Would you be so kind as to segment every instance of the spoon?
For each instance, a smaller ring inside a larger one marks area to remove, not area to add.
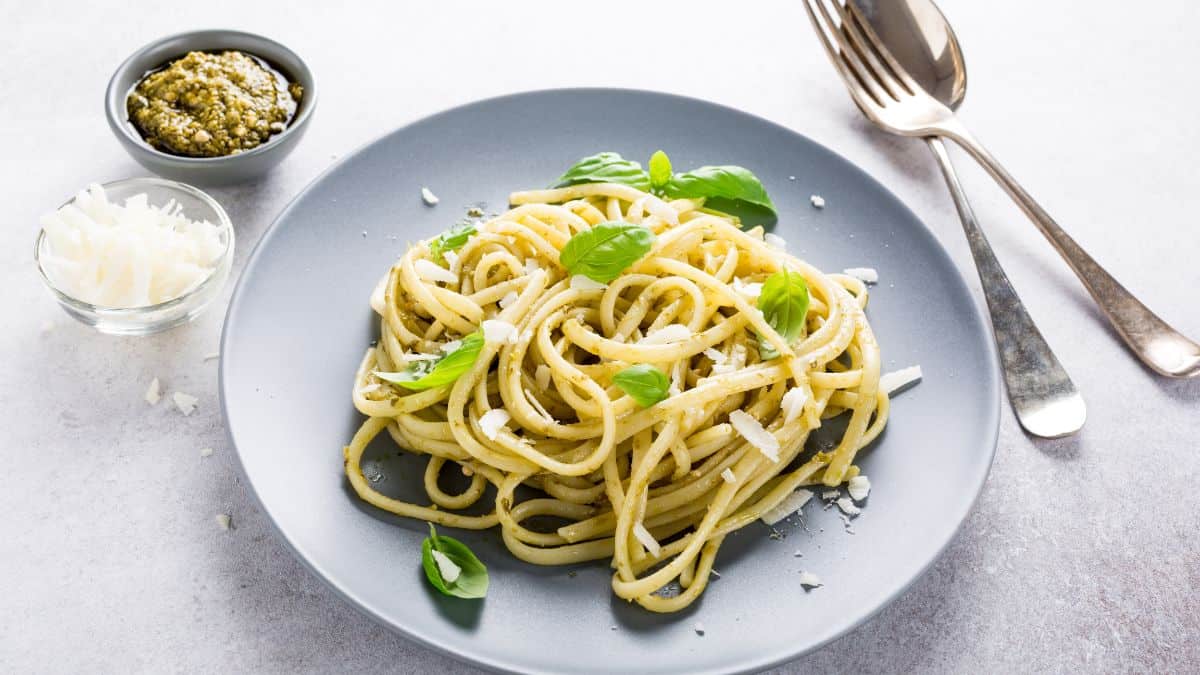
[[[820,34],[860,108],[872,121],[897,134],[926,138],[932,136],[949,138],[967,150],[1010,195],[1076,274],[1126,345],[1144,364],[1160,374],[1172,377],[1200,377],[1200,345],[1178,332],[1138,300],[1067,234],[960,122],[953,110],[965,92],[965,70],[955,34],[932,0],[862,0],[862,8],[852,0],[833,3],[841,21],[835,29],[828,28],[832,18],[824,0],[806,0],[810,16],[821,29],[818,12],[827,26]],[[828,41],[831,30],[842,49],[836,51]],[[911,65],[925,80],[920,85],[908,69]],[[905,60],[893,56],[893,47]]]
[[[1030,434],[1050,438],[1066,436],[1078,431],[1086,420],[1086,406],[1082,397],[1031,318],[996,257],[976,219],[942,140],[936,136],[926,136],[926,141],[939,165],[956,207],[974,260],[987,303],[1010,403],[1021,426]],[[958,45],[950,29],[936,30],[942,15],[931,3],[909,2],[890,2],[870,3],[863,1],[859,6],[864,16],[894,56],[920,86],[951,108],[957,108],[966,93],[966,72]],[[911,39],[912,32],[920,32],[924,40]],[[918,11],[923,21],[915,21]]]

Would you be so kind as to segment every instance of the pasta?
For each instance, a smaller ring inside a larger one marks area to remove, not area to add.
[[[723,538],[758,519],[805,485],[838,486],[858,474],[855,455],[877,437],[888,420],[888,395],[879,388],[880,352],[864,312],[868,296],[864,282],[844,274],[825,274],[765,240],[761,227],[743,231],[734,218],[705,208],[703,199],[666,199],[626,184],[593,183],[511,194],[511,210],[480,225],[453,251],[431,241],[412,247],[394,264],[371,299],[380,317],[380,340],[366,352],[354,380],[353,403],[367,418],[344,449],[346,476],[359,497],[386,512],[470,530],[498,527],[508,551],[521,560],[545,566],[610,559],[613,593],[657,613],[681,610],[703,593]],[[566,273],[559,258],[572,236],[613,220],[643,227],[655,235],[648,251],[606,284]],[[362,473],[362,454],[373,438],[386,432],[403,449],[429,457],[423,480],[429,504],[401,502],[375,490]],[[810,294],[800,336],[791,343],[767,320],[755,297],[774,274],[789,270],[802,276]],[[385,374],[408,368],[421,375],[471,339],[480,352],[453,381],[413,391]],[[670,382],[667,396],[647,407],[614,383],[615,375],[635,365],[652,367]],[[837,415],[847,419],[837,445],[822,452],[804,448],[811,432]],[[471,478],[464,492],[449,495],[438,486],[439,475],[457,469]],[[490,498],[491,508],[480,516],[462,511]],[[659,592],[677,583],[678,593]]]

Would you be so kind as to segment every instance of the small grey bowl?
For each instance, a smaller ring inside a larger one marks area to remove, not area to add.
[[[303,135],[317,103],[317,91],[311,71],[294,52],[277,42],[255,34],[231,30],[214,29],[181,33],[162,38],[139,49],[122,63],[109,81],[105,96],[105,112],[110,127],[127,152],[144,167],[159,175],[188,183],[211,185],[236,183],[256,177],[271,169],[290,153]],[[303,95],[294,118],[283,131],[259,146],[235,155],[209,158],[184,157],[157,150],[148,144],[129,120],[126,107],[126,97],[133,87],[149,72],[192,51],[212,51],[239,50],[261,58],[303,87]]]

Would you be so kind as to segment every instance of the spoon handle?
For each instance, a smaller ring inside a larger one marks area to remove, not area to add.
[[[1086,406],[1069,376],[1034,323],[1001,266],[977,221],[943,143],[939,137],[926,137],[926,141],[938,162],[957,209],[974,260],[990,314],[994,337],[1002,365],[1010,402],[1018,420],[1028,433],[1047,438],[1061,437],[1077,432],[1086,419]]]
[[[972,155],[1010,195],[1069,265],[1103,311],[1108,320],[1131,350],[1148,366],[1162,375],[1173,377],[1200,377],[1200,345],[1178,332],[1148,308],[1114,278],[1053,220],[1050,216],[961,124],[955,120],[943,128],[946,136],[955,141]]]

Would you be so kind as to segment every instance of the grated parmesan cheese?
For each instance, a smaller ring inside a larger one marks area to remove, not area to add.
[[[814,493],[806,489],[798,489],[786,497],[777,505],[763,514],[760,519],[767,525],[774,525],[797,512],[810,501]]]
[[[155,376],[150,383],[144,395],[144,398],[147,403],[152,406],[157,404],[161,398],[161,388],[159,379]]]
[[[535,370],[534,379],[536,384],[539,389],[544,390],[548,389],[550,385],[552,372],[550,368],[545,364],[539,364]]]
[[[457,350],[462,344],[461,340],[456,339],[443,344],[440,347],[440,351],[444,354],[448,354],[453,352]]]
[[[573,275],[569,283],[571,290],[589,291],[594,290],[602,290],[607,289],[607,285],[593,280],[585,275]]]
[[[503,310],[518,300],[518,294],[514,291],[510,291],[501,298],[498,302],[498,306]]]
[[[858,279],[866,283],[873,284],[877,283],[879,278],[877,270],[869,267],[857,267],[855,268],[846,268],[844,271],[845,274]]]
[[[636,539],[645,547],[652,557],[657,558],[661,552],[661,546],[653,537],[641,522],[635,524],[632,531]]]
[[[781,407],[785,414],[785,424],[790,424],[802,414],[803,408],[807,401],[807,391],[801,387],[794,387],[782,396]]]
[[[195,409],[198,402],[198,398],[182,392],[173,392],[172,397],[173,401],[181,413],[185,416],[190,415]]]
[[[836,502],[839,509],[848,516],[857,516],[862,512],[861,509],[856,506],[851,498],[847,497],[841,497]]]
[[[441,551],[435,549],[431,549],[431,553],[437,567],[440,575],[445,582],[452,583],[458,579],[461,573],[461,568],[457,564]]]
[[[723,364],[726,360],[726,355],[722,352],[714,348],[710,347],[705,349],[702,353],[716,365]]]
[[[810,202],[814,208],[818,208],[819,209],[824,208],[826,204],[825,200],[822,196],[813,194],[810,198]]]
[[[773,462],[779,462],[778,452],[780,447],[778,440],[773,434],[767,431],[757,419],[742,410],[733,410],[729,416],[730,422],[737,432],[764,455]]]
[[[825,500],[834,500],[840,498],[840,492],[835,489],[833,490],[827,490],[822,493],[821,497]]]
[[[511,416],[507,411],[498,408],[489,410],[480,417],[479,422],[480,429],[484,436],[491,440],[495,440],[498,436],[499,432],[510,420]]]
[[[425,204],[429,206],[433,206],[439,203],[439,199],[428,187],[421,187],[421,197]]]
[[[517,339],[517,328],[507,321],[492,319],[482,321],[481,326],[485,340],[488,344],[514,344]]]
[[[868,477],[864,475],[860,475],[852,478],[848,481],[848,491],[852,499],[859,502],[863,501],[868,497],[871,487]]]
[[[787,248],[787,243],[785,239],[773,233],[766,233],[763,238],[764,242],[769,246],[776,249],[783,250]]]
[[[758,298],[761,294],[763,284],[760,282],[744,282],[741,278],[735,277],[732,284],[734,291],[749,298]]]
[[[910,385],[920,381],[924,377],[920,365],[916,365],[887,373],[880,377],[879,386],[885,393],[890,394],[900,391],[906,388]]]
[[[805,571],[800,573],[799,581],[803,586],[811,588],[819,587],[823,585],[823,583],[817,575],[810,572]]]
[[[736,476],[732,470],[732,469],[727,467],[721,472],[721,476],[724,481],[731,484],[736,482]]]
[[[681,341],[689,339],[692,335],[692,331],[688,327],[681,324],[670,324],[659,329],[641,339],[638,344],[645,345],[650,345],[667,344]]]
[[[458,276],[449,270],[438,265],[432,261],[427,259],[418,259],[413,264],[416,274],[420,279],[437,282],[454,283],[458,282]]]

